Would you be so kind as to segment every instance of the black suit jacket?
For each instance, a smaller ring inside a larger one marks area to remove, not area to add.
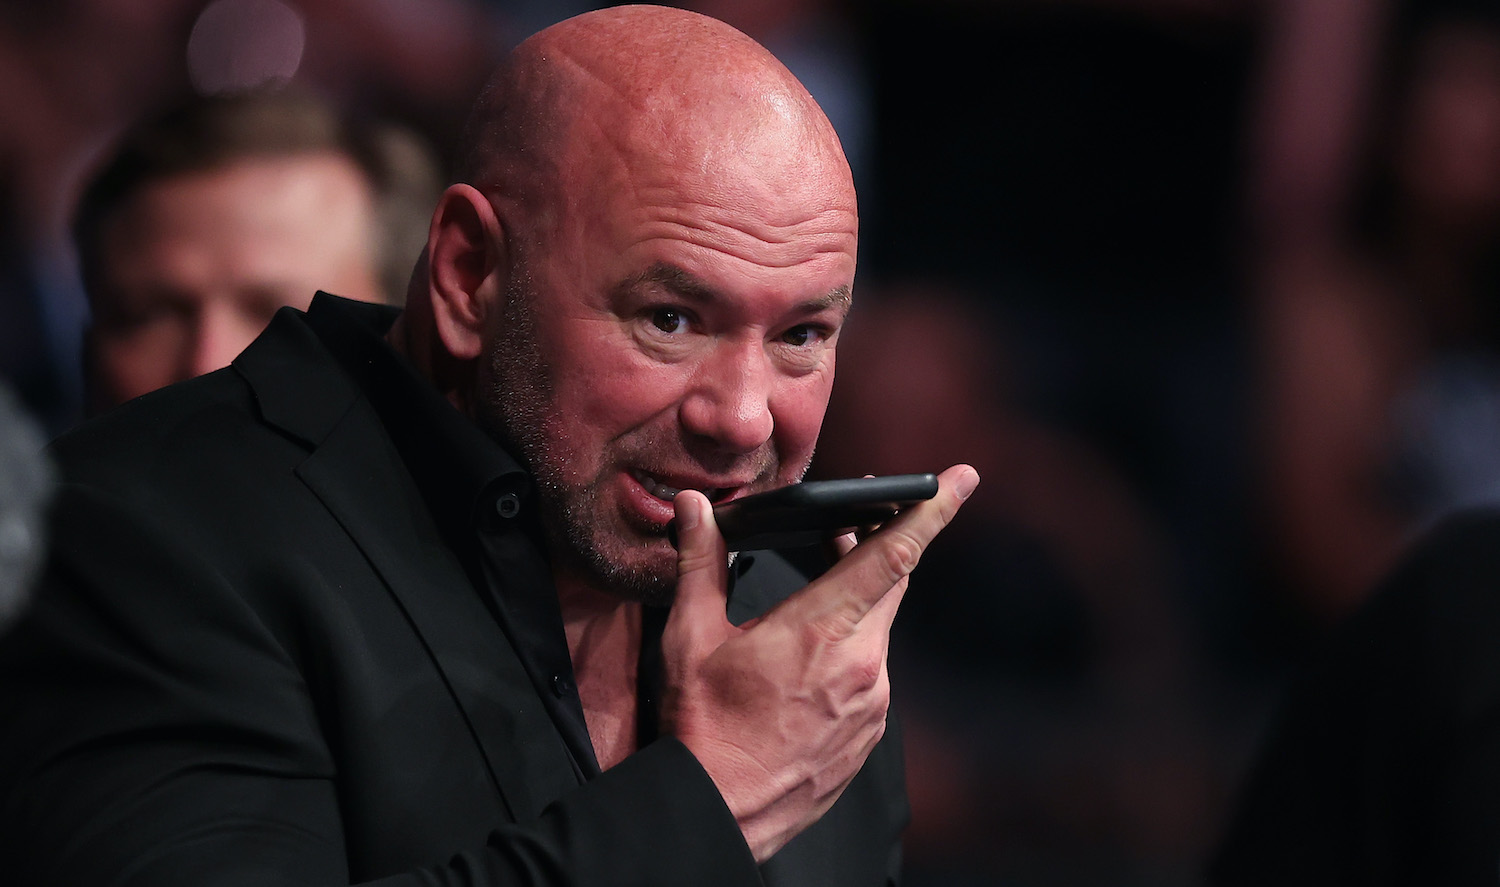
[[[147,396],[69,435],[54,446],[65,480],[55,507],[54,552],[36,606],[0,646],[0,880],[28,884],[340,884],[378,879],[391,884],[596,885],[881,884],[894,880],[906,811],[897,743],[888,737],[829,815],[758,870],[719,794],[685,746],[661,738],[597,778],[583,782],[504,634],[438,533],[416,486],[370,404],[297,312],[287,311],[229,369]]]

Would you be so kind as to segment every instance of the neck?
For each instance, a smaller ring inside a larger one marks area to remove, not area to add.
[[[466,382],[472,377],[473,367],[454,360],[443,348],[435,333],[429,305],[412,294],[408,294],[408,303],[385,336],[386,342],[401,355],[451,403],[464,415],[473,416]]]
[[[642,627],[640,604],[606,593],[588,583],[560,575],[556,581],[566,637],[587,727],[601,769],[608,769],[636,749],[638,709],[637,686]]]

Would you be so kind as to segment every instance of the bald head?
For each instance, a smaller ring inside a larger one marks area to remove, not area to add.
[[[780,190],[801,183],[853,192],[847,165],[832,126],[803,86],[770,53],[746,35],[717,20],[683,10],[650,6],[625,6],[580,15],[542,31],[520,45],[489,84],[471,119],[463,152],[462,177],[490,195],[550,205],[559,198],[580,199],[573,191],[607,187],[621,168],[656,162],[680,178],[700,178],[718,185]]]

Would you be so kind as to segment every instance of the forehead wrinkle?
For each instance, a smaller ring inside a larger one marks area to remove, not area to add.
[[[851,208],[835,206],[812,210],[804,206],[773,207],[748,196],[741,199],[730,199],[721,204],[699,202],[653,199],[643,213],[658,215],[657,221],[688,225],[695,219],[719,230],[739,231],[766,243],[785,244],[810,236],[855,234],[855,213]],[[850,223],[846,228],[840,216],[847,216]],[[814,203],[810,197],[805,203]]]
[[[644,242],[656,239],[678,241],[713,250],[739,260],[766,268],[777,269],[791,268],[822,256],[852,253],[853,231],[835,231],[807,237],[790,236],[773,239],[765,239],[741,227],[726,224],[677,221],[663,219],[645,228],[637,241]],[[772,252],[764,248],[766,244],[787,248]],[[749,235],[744,237],[718,235]]]

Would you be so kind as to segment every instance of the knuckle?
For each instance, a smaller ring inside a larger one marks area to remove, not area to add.
[[[800,632],[803,650],[814,650],[831,646],[839,643],[851,633],[853,626],[835,614],[831,614],[823,618],[811,619],[801,625]]]
[[[900,532],[895,532],[886,537],[882,541],[885,564],[894,581],[909,575],[916,567],[921,558],[924,548],[923,544],[911,535]]]
[[[711,548],[695,548],[684,546],[678,553],[678,569],[679,575],[708,571],[725,563],[717,551]]]
[[[709,566],[710,560],[709,556],[703,553],[681,552],[678,557],[679,573],[691,573],[703,570]]]
[[[884,657],[876,651],[872,653],[863,653],[852,661],[849,671],[857,689],[862,692],[875,694],[873,703],[878,706],[888,706],[889,693],[878,693],[885,671]]]

